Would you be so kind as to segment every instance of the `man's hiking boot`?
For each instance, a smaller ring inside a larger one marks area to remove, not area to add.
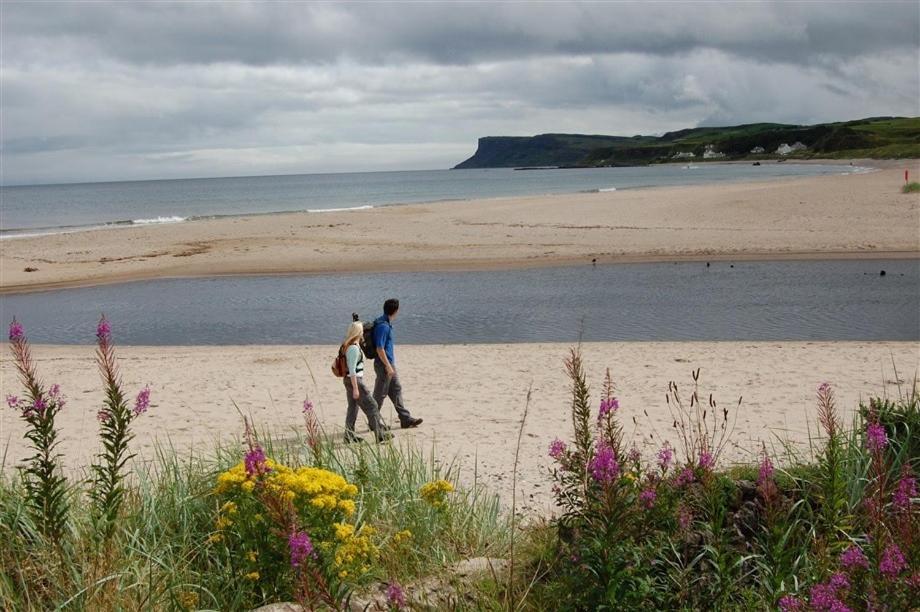
[[[417,427],[423,423],[423,418],[411,418],[407,420],[402,422],[401,423],[401,428],[404,429],[414,428]]]

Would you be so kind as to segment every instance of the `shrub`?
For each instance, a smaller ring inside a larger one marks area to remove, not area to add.
[[[920,192],[920,182],[912,181],[902,186],[902,193],[915,193]]]

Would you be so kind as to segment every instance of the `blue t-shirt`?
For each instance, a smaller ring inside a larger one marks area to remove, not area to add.
[[[374,340],[375,348],[383,348],[390,364],[395,366],[394,348],[392,326],[387,316],[384,315],[375,320],[374,333]]]

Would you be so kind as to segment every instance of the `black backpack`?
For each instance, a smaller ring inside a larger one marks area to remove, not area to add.
[[[361,347],[366,359],[372,360],[377,358],[377,354],[374,339],[374,333],[375,321],[366,322],[366,320],[363,324],[363,340],[361,344]],[[353,313],[352,316],[354,321],[359,321],[360,317],[357,313]]]

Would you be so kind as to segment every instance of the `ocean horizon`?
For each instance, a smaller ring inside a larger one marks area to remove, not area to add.
[[[729,182],[866,172],[868,168],[838,164],[767,164],[760,166],[711,162],[618,168],[532,169],[517,172],[514,168],[365,172],[178,179],[9,186],[0,187],[4,202],[0,215],[0,239],[4,239],[151,224],[166,224],[217,218],[292,213],[317,213],[422,203],[451,202],[502,197],[531,196]]]

